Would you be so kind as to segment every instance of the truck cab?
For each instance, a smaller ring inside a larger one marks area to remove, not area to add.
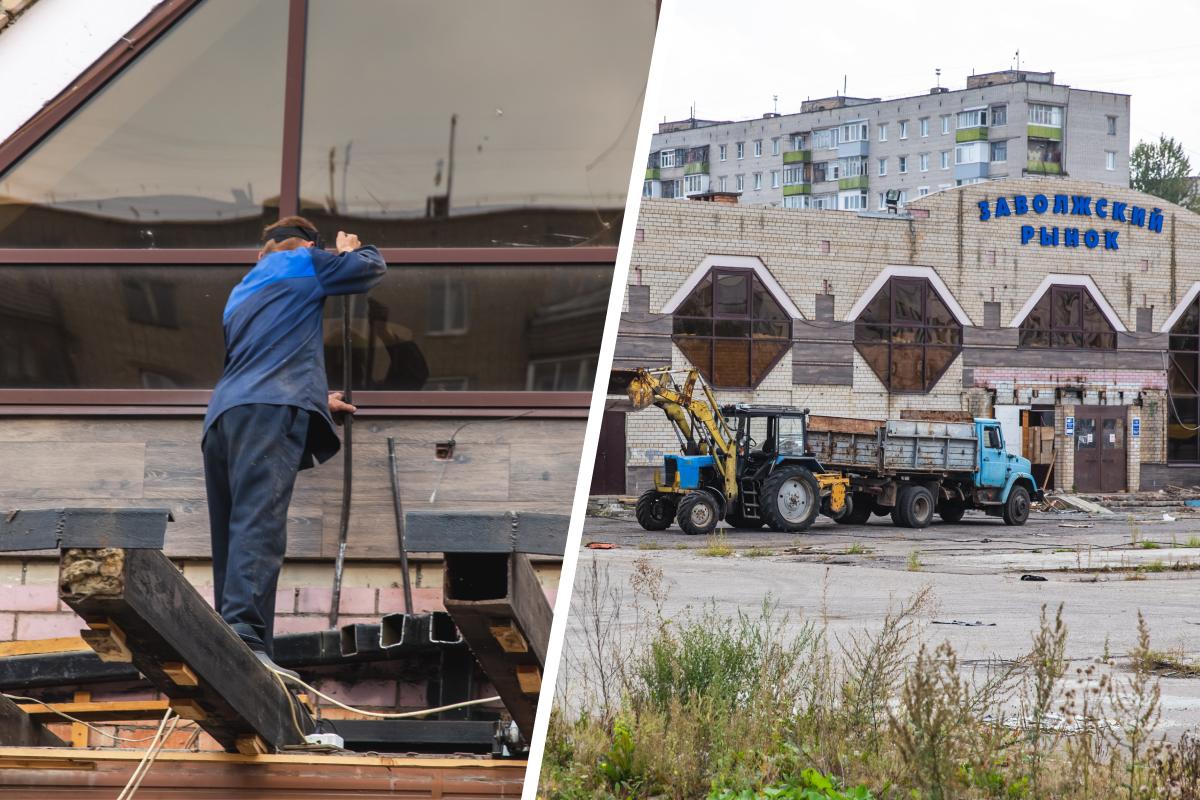
[[[1023,457],[1010,454],[1006,449],[1000,421],[994,419],[974,418],[976,431],[978,460],[976,474],[976,495],[981,503],[994,503],[1002,508],[1007,506],[1015,488],[1020,487],[1024,489],[1024,494],[1031,500],[1041,500],[1044,496],[1032,474],[1031,462]],[[1017,513],[1027,513],[1027,509],[1017,509]]]

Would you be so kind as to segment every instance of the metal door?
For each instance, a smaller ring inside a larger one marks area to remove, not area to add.
[[[1124,492],[1127,487],[1127,473],[1125,427],[1126,408],[1122,406],[1080,406],[1075,409],[1075,490],[1079,492]]]
[[[626,491],[626,477],[625,473],[626,445],[625,412],[618,410],[605,410],[603,417],[590,489],[591,495],[623,495]]]

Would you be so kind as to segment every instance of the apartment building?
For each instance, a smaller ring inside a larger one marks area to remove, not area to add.
[[[927,94],[888,100],[842,96],[803,101],[799,114],[769,113],[758,119],[727,122],[694,119],[663,123],[653,138],[642,195],[652,198],[685,198],[712,193],[738,193],[742,204],[782,207],[852,210],[885,210],[890,191],[900,205],[935,191],[995,179],[1047,174],[1128,187],[1130,99],[1128,95],[1079,89],[1056,83],[1053,72],[1010,70],[968,76],[965,90],[935,87]]]

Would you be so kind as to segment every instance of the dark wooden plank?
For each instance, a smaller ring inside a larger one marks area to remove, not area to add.
[[[37,747],[67,747],[65,742],[50,732],[40,723],[34,720],[17,706],[16,702],[0,695],[0,746]]]
[[[378,752],[389,753],[406,752],[429,753],[491,753],[496,743],[496,722],[487,720],[430,720],[414,719],[392,720],[344,720],[322,719],[318,724],[320,731],[335,733],[343,737],[346,749],[361,752]]]
[[[839,364],[823,364],[793,363],[793,383],[799,385],[836,385],[849,386],[853,385],[853,363]]]
[[[303,742],[303,732],[313,729],[307,714],[189,583],[171,561],[159,551],[110,548],[99,550],[66,550],[60,563],[60,597],[95,630],[115,625],[131,655],[133,665],[160,691],[175,701],[192,701],[204,711],[197,723],[228,750],[248,750],[248,742],[259,740],[269,750]],[[197,685],[179,685],[168,672],[168,664],[185,664],[198,678]]]
[[[446,556],[444,587],[444,604],[488,679],[494,687],[526,740],[531,737],[553,612],[526,554],[483,554],[451,553]]]
[[[117,547],[162,549],[164,542],[167,523],[171,518],[169,509],[112,508],[58,508],[29,510],[13,509],[0,522],[0,551],[21,551],[78,547]]]
[[[145,444],[134,443],[80,442],[67,439],[62,441],[6,443],[0,449],[0,499],[23,498],[117,498],[142,496]]]
[[[469,553],[497,553],[522,552],[561,557],[565,549],[566,535],[569,519],[566,515],[531,512],[507,512],[498,514],[486,512],[413,511],[406,514],[406,533],[409,546],[416,552]]]

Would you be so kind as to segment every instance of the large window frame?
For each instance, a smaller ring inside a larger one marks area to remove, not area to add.
[[[1168,351],[1168,392],[1169,414],[1167,421],[1166,461],[1169,465],[1190,466],[1200,464],[1200,299],[1193,295],[1169,330]]]
[[[179,0],[160,4],[67,88],[0,145],[0,175],[8,170],[67,121],[83,105],[204,1]],[[361,415],[412,416],[506,416],[587,417],[591,392],[483,391],[362,391],[354,393]],[[160,415],[193,416],[203,414],[212,390],[119,389],[0,389],[0,415]],[[380,248],[389,265],[512,266],[556,265],[566,269],[614,266],[618,248],[610,246],[581,246],[573,247],[512,247]],[[79,267],[125,265],[252,266],[257,259],[257,249],[227,248],[124,249],[112,248],[80,248],[48,249],[0,248],[0,265],[67,265]],[[308,0],[289,0],[284,93],[279,214],[285,216],[300,213],[300,155],[308,17]]]
[[[1103,307],[1086,286],[1074,284],[1051,284],[1019,323],[1019,347],[1033,349],[1112,351],[1117,348],[1117,331],[1105,315]]]
[[[887,279],[855,318],[854,346],[874,374],[891,394],[929,394],[962,352],[963,325],[955,316],[950,303],[928,277],[893,275]],[[902,356],[911,356],[919,366],[920,386],[895,385],[899,370],[894,362]],[[901,292],[916,293],[919,298],[916,309],[902,302]],[[942,363],[931,368],[931,354],[942,355]],[[943,322],[930,322],[934,313],[943,314]],[[942,307],[935,312],[932,308],[931,298]],[[879,316],[880,306],[887,312],[884,316]]]

